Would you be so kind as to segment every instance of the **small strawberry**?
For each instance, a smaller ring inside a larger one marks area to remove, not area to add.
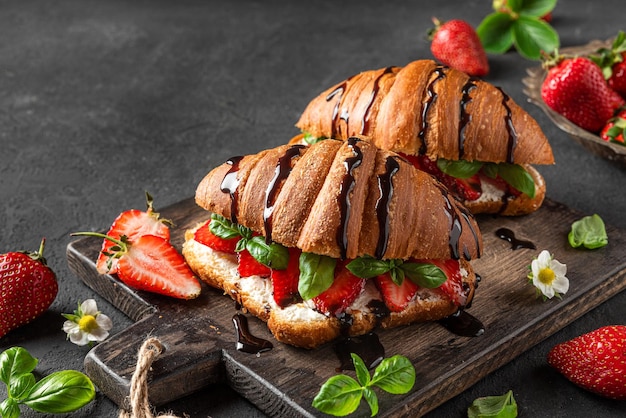
[[[299,266],[299,259],[301,251],[295,248],[289,248],[289,261],[287,269],[281,270],[271,269],[271,279],[273,287],[273,297],[278,306],[283,308],[293,303],[296,303],[302,300],[298,290],[298,286],[300,273]]]
[[[469,75],[478,77],[487,75],[489,71],[489,66],[487,56],[478,36],[475,30],[470,24],[463,20],[456,19],[445,22],[441,22],[437,18],[433,18],[435,28],[430,31],[429,36],[431,43],[430,48],[434,57],[443,64],[466,73]]]
[[[626,110],[622,110],[614,117],[610,119],[602,130],[600,134],[601,139],[610,142],[618,143],[622,145],[626,145],[624,139],[624,134],[626,131]]]
[[[146,197],[147,211],[142,211],[133,209],[122,212],[114,221],[106,235],[116,239],[126,236],[131,242],[140,236],[149,234],[163,237],[166,241],[170,239],[170,233],[168,225],[171,222],[160,218],[158,213],[154,212],[152,196],[146,192]],[[111,252],[111,248],[115,245],[111,240],[104,239],[100,253],[96,261],[96,267],[99,273],[104,274],[108,273],[113,275],[117,270],[117,259],[109,256]]]
[[[194,239],[198,242],[211,248],[214,250],[231,254],[235,254],[235,249],[240,238],[238,237],[226,239],[219,237],[212,233],[209,227],[211,220],[209,220],[197,229],[194,235]]]
[[[619,107],[625,104],[624,99],[617,93],[609,88],[598,65],[588,58],[584,57],[568,58],[558,58],[554,60],[548,60],[543,64],[549,69],[541,89],[541,97],[549,107],[583,129],[593,133],[598,133]]]
[[[238,257],[238,272],[241,277],[247,277],[257,275],[263,277],[269,277],[271,273],[271,269],[258,261],[249,253],[249,251],[245,249],[237,253]]]
[[[626,400],[626,325],[613,325],[602,327],[573,339],[557,345],[550,350],[547,357],[548,363],[575,384],[587,390],[608,398],[620,400]]]
[[[426,260],[414,260],[416,262],[433,264],[441,269],[447,277],[447,279],[438,289],[448,296],[453,303],[458,306],[465,306],[467,299],[467,292],[464,286],[463,279],[461,274],[460,267],[458,260],[450,259],[430,259]]]
[[[597,50],[595,54],[590,55],[590,59],[599,65],[610,88],[618,93],[624,98],[626,98],[626,34],[621,30],[609,48],[601,48]]]
[[[391,278],[389,272],[374,278],[376,285],[380,292],[387,307],[393,312],[400,312],[405,309],[408,304],[417,292],[419,288],[419,286],[407,278],[403,280],[401,285],[396,284]]]
[[[47,310],[55,299],[58,292],[58,286],[55,273],[47,265],[43,253],[46,239],[42,239],[39,250],[33,253],[21,252],[11,252],[0,255],[0,339],[10,331],[34,320]]]
[[[193,272],[186,263],[184,258],[168,240],[162,237],[153,235],[143,235],[131,242],[126,236],[116,239],[103,234],[92,232],[79,232],[71,235],[77,235],[94,236],[110,240],[115,244],[111,249],[111,257],[117,258],[117,276],[122,282],[135,289],[159,294],[181,299],[193,299],[201,293],[201,287]]]
[[[337,316],[346,310],[356,299],[361,293],[366,283],[366,279],[359,278],[350,272],[345,266],[347,262],[338,262],[335,271],[335,277],[331,286],[319,295],[313,298],[316,308],[321,312],[327,315],[333,315]]]

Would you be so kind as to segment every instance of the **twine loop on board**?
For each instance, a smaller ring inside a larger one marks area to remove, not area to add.
[[[148,388],[147,381],[148,373],[154,360],[163,352],[164,348],[160,341],[157,338],[151,337],[144,341],[139,351],[136,368],[131,379],[130,392],[128,399],[129,410],[121,409],[118,418],[155,418],[152,412],[148,397]],[[174,415],[166,413],[156,416],[156,418],[180,418]]]

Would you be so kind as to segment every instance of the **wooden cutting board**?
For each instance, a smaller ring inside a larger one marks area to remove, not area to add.
[[[584,215],[548,199],[540,210],[530,215],[514,218],[481,215],[478,219],[484,239],[484,252],[482,258],[473,262],[475,270],[482,278],[472,307],[467,311],[484,323],[485,333],[478,337],[459,337],[436,323],[419,324],[376,332],[388,357],[397,354],[407,356],[415,367],[417,375],[414,389],[406,395],[391,395],[378,391],[381,417],[422,415],[448,400],[626,287],[626,258],[622,255],[626,244],[626,232],[607,225],[609,246],[592,251],[571,248],[566,240],[571,223]],[[274,349],[257,355],[236,350],[237,335],[231,318],[238,312],[234,301],[205,285],[201,297],[192,301],[180,301],[130,289],[113,277],[96,273],[95,262],[102,241],[94,238],[81,238],[69,244],[67,251],[69,266],[87,285],[135,321],[133,325],[92,349],[85,359],[85,371],[104,394],[121,406],[125,401],[141,344],[147,336],[158,337],[166,348],[153,365],[149,378],[150,402],[160,405],[195,392],[209,384],[221,382],[229,385],[270,416],[322,416],[310,404],[323,383],[337,372],[340,362],[331,343],[316,350],[303,350],[275,342],[263,322],[249,317],[250,330],[255,335],[273,342]],[[544,302],[535,296],[535,288],[527,283],[528,266],[542,249],[547,249],[560,261],[567,264],[570,290],[563,298]],[[180,249],[184,230],[207,218],[208,214],[188,199],[159,211],[163,217],[173,220],[172,241]],[[532,241],[538,248],[513,250],[510,243],[497,237],[495,231],[503,227],[511,229],[517,238]],[[363,402],[355,416],[369,416],[367,405]]]

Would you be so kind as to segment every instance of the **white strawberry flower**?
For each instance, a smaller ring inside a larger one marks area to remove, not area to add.
[[[543,299],[552,299],[555,295],[558,299],[569,290],[569,280],[565,275],[567,271],[566,265],[556,260],[547,250],[543,250],[538,257],[533,260],[530,267],[530,272],[528,275],[530,282],[537,288],[537,292],[543,295]]]
[[[77,345],[82,346],[89,344],[91,345],[95,342],[100,342],[106,339],[109,335],[109,331],[112,327],[112,322],[110,318],[98,311],[96,302],[91,298],[79,304],[78,309],[74,311],[74,314],[61,314],[67,319],[63,325],[63,331],[67,333],[67,338],[73,343]]]

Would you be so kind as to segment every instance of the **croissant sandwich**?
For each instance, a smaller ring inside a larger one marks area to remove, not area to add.
[[[276,339],[298,347],[313,348],[343,335],[362,335],[377,327],[393,327],[414,322],[436,320],[455,314],[472,300],[477,279],[468,260],[481,256],[482,238],[474,217],[450,195],[440,183],[393,152],[381,150],[369,142],[350,137],[347,141],[329,140],[310,145],[284,145],[252,155],[232,158],[207,174],[197,187],[196,203],[210,213],[209,219],[186,231],[183,253],[190,267],[209,285],[221,289],[250,313],[265,321]]]
[[[389,67],[357,74],[331,87],[312,100],[305,109],[296,125],[303,133],[292,139],[292,143],[315,141],[324,138],[346,139],[355,135],[367,136],[377,147],[403,154],[419,168],[435,176],[474,213],[499,213],[505,215],[519,215],[529,213],[539,208],[545,196],[545,183],[540,173],[530,164],[553,164],[554,158],[549,143],[536,121],[499,88],[457,70],[439,65],[430,60],[417,60],[403,67]]]

